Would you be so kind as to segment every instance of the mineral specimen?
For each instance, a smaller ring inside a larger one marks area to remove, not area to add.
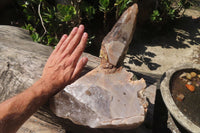
[[[119,63],[122,63],[119,61],[123,61],[125,55],[128,49],[128,47],[132,39],[133,34],[135,29],[136,21],[136,17],[138,12],[138,8],[136,4],[134,4],[134,5],[130,7],[125,11],[121,17],[117,22],[112,29],[103,40],[101,49],[100,53],[100,57],[104,60],[105,60],[115,66]]]
[[[127,72],[125,69],[120,69],[114,73],[108,73],[99,66],[95,69],[91,71],[81,78],[74,83],[68,86],[60,93],[56,95],[52,101],[51,108],[56,115],[60,117],[67,118],[71,119],[74,123],[89,126],[94,128],[107,127],[135,127],[139,125],[144,121],[145,115],[145,99],[140,95],[145,87],[145,82],[143,79],[136,81],[131,81],[132,73]]]
[[[127,50],[133,34],[136,22],[136,16],[138,11],[136,3],[124,13],[108,35],[104,39],[102,44],[101,53],[101,64],[97,67],[83,76],[75,82],[70,85],[65,87],[65,89],[52,98],[50,102],[50,107],[53,112],[58,116],[63,118],[67,118],[77,124],[82,125],[88,126],[94,128],[131,128],[139,126],[143,122],[145,118],[145,114],[147,110],[146,100],[143,94],[144,89],[146,85],[144,79],[132,81],[133,74],[127,71],[123,68],[119,66]]]

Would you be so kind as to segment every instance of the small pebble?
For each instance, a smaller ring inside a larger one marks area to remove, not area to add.
[[[192,85],[192,82],[190,81],[188,81],[187,84]]]
[[[194,78],[191,80],[196,81],[197,81],[197,78]]]
[[[199,85],[200,87],[200,81],[196,83]]]
[[[184,96],[183,94],[182,94],[178,94],[177,96],[177,100],[181,102],[182,100],[183,102]]]
[[[192,92],[196,91],[195,90],[195,86],[187,84],[185,85],[188,90]]]
[[[183,73],[178,77],[181,78],[186,77],[187,74],[185,72]]]
[[[196,85],[196,87],[199,87],[200,86],[197,82]]]
[[[188,83],[188,79],[183,78],[182,81],[186,83],[187,81]]]
[[[190,73],[187,73],[186,76],[187,79],[191,80],[192,77]]]
[[[190,74],[192,78],[197,76],[198,75],[194,72],[191,72]]]

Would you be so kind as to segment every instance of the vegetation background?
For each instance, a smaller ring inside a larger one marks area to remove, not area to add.
[[[145,27],[153,27],[153,28],[162,26],[168,23],[181,16],[185,9],[189,7],[197,1],[193,0],[149,0],[148,2],[144,0],[13,0],[9,6],[13,10],[15,11],[15,15],[10,19],[12,25],[22,27],[30,31],[30,34],[33,39],[33,41],[41,43],[46,45],[55,46],[61,36],[65,33],[69,33],[73,27],[80,24],[84,24],[89,35],[88,43],[86,50],[95,55],[98,55],[102,39],[110,30],[123,12],[125,10],[134,3],[138,3],[139,7],[139,20],[139,24],[144,25],[149,25]],[[150,5],[148,9],[144,5]]]

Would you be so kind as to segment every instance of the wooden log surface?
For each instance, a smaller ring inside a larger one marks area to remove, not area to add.
[[[46,62],[46,61],[53,50],[51,47],[46,46],[32,42],[31,38],[28,36],[28,32],[22,29],[21,29],[14,27],[4,26],[0,26],[0,54],[1,52],[0,61],[0,92],[1,96],[0,98],[0,102],[3,101],[12,96],[19,93],[25,89],[29,87],[36,81],[39,79],[42,73],[43,68]],[[86,53],[82,53],[84,54],[81,56],[85,56],[89,58],[89,60],[85,70],[89,70],[95,67],[99,64],[100,60],[99,58]]]
[[[51,47],[38,44],[33,42],[29,36],[27,31],[22,29],[10,26],[0,26],[0,102],[1,102],[21,92],[32,85],[36,81],[40,78],[44,66],[47,60],[53,49]],[[48,107],[48,102],[38,110],[34,115],[29,118],[19,130],[18,133],[59,133],[70,132],[74,133],[79,132],[84,133],[88,132],[97,133],[123,133],[136,132],[140,133],[144,131],[148,133],[150,131],[146,128],[142,128],[145,126],[143,125],[136,129],[132,130],[124,130],[126,131],[107,129],[93,129],[86,127],[75,125],[71,121],[57,117],[50,111]],[[89,61],[82,74],[83,74],[91,70],[100,64],[100,60],[99,58],[83,52],[83,56],[87,56],[89,59]]]

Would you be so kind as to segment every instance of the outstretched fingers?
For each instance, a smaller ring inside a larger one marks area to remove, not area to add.
[[[71,41],[77,33],[78,29],[77,27],[74,27],[71,32],[67,38],[67,40],[66,38],[62,45],[60,49],[61,53],[65,51],[65,50],[68,46]]]
[[[83,33],[81,37],[80,39],[79,37],[79,44],[76,45],[79,45],[75,48],[74,49],[70,57],[71,57],[72,62],[73,61],[71,65],[75,68],[74,69],[71,79],[72,79],[72,82],[76,80],[79,76],[79,74],[87,63],[88,59],[89,58],[84,57],[79,60],[80,57],[84,50],[86,46],[88,35],[87,33]]]
[[[64,53],[67,54],[71,55],[69,54],[73,53],[74,49],[76,48],[80,41],[83,35],[84,30],[84,26],[82,25],[80,25],[76,34],[73,38],[69,43],[67,47],[66,48]],[[65,54],[64,56],[66,56]]]
[[[73,60],[75,60],[76,63],[83,52],[86,46],[88,35],[85,31],[85,33],[83,35],[79,44],[73,52],[71,56],[72,56]]]
[[[65,40],[67,39],[67,35],[65,33],[61,38],[54,51],[57,52],[60,48]]]
[[[72,80],[72,82],[76,80],[79,76],[80,72],[82,71],[84,67],[87,63],[88,62],[88,58],[84,57],[80,59],[77,64],[71,78]]]

